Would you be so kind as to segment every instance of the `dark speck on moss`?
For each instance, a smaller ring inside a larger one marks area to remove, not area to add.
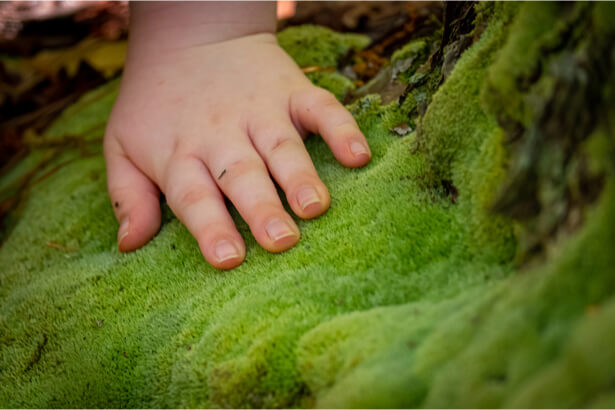
[[[498,383],[502,383],[506,382],[507,378],[508,377],[504,374],[496,374],[489,376],[488,379],[494,382]]]

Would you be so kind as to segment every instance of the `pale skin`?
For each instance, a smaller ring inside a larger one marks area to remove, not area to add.
[[[119,95],[108,123],[104,142],[109,194],[119,223],[118,248],[125,252],[137,249],[153,238],[161,224],[160,193],[164,194],[171,209],[196,239],[204,258],[217,269],[231,269],[241,264],[245,257],[245,245],[225,205],[224,196],[232,202],[261,246],[271,252],[281,252],[294,246],[300,239],[299,229],[282,205],[273,181],[281,187],[293,212],[302,219],[316,218],[329,208],[330,198],[327,188],[320,179],[301,139],[309,132],[320,133],[341,165],[360,168],[369,162],[371,155],[368,145],[352,116],[329,92],[313,86],[289,56],[278,46],[275,36],[275,3],[206,3],[174,3],[137,3],[131,6],[131,31],[128,54]]]

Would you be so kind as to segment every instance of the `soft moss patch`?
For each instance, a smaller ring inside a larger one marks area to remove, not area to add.
[[[341,34],[324,27],[309,25],[291,27],[277,34],[278,43],[296,62],[302,68],[308,67],[323,71],[310,72],[306,75],[315,84],[332,92],[338,100],[342,101],[349,91],[355,89],[355,85],[351,80],[335,71],[342,57],[352,50],[359,50],[365,48],[371,40],[366,36],[346,33]]]
[[[349,51],[353,49],[358,50],[365,48],[371,42],[367,36],[355,34],[341,34],[324,27],[308,25],[303,26],[290,27],[277,35],[278,43],[296,62],[301,67],[311,66],[330,67],[336,67],[340,59]]]
[[[356,88],[353,82],[346,77],[336,72],[313,72],[306,75],[314,84],[331,91],[339,101],[343,101],[348,92]]]
[[[487,73],[507,56],[499,52],[513,40],[517,10],[544,6],[498,4],[482,37],[458,61],[452,74],[434,96],[422,122],[422,133],[399,137],[388,129],[414,111],[394,103],[384,107],[377,96],[367,96],[349,107],[370,142],[374,159],[365,169],[349,170],[338,165],[321,139],[311,138],[306,143],[321,177],[331,190],[332,207],[321,219],[299,222],[303,239],[293,250],[275,256],[259,248],[236,213],[235,219],[247,243],[247,261],[229,273],[213,270],[201,257],[196,242],[165,206],[162,229],[150,244],[132,254],[119,254],[115,246],[116,225],[105,189],[104,163],[100,153],[84,159],[76,149],[63,155],[75,159],[33,187],[16,226],[0,248],[0,406],[5,407],[577,407],[613,404],[615,371],[615,254],[610,250],[615,242],[615,176],[604,156],[596,155],[596,166],[605,170],[607,179],[600,198],[584,215],[585,222],[576,232],[556,243],[544,263],[532,268],[517,268],[512,263],[516,243],[513,220],[489,213],[489,206],[507,170],[504,132],[482,101]],[[85,97],[49,130],[49,139],[69,133],[95,135],[107,116],[118,85],[113,83]],[[602,126],[593,135],[594,146],[613,148],[614,137]],[[459,194],[453,197],[434,181],[449,180]]]

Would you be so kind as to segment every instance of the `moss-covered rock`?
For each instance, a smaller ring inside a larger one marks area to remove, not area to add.
[[[497,3],[480,7],[476,24],[487,25],[434,94],[440,72],[426,73],[429,81],[410,85],[401,101],[383,105],[378,95],[365,96],[348,106],[369,140],[374,159],[365,169],[349,170],[338,165],[324,143],[315,137],[306,142],[321,177],[331,190],[332,207],[322,218],[298,222],[304,236],[296,248],[282,254],[269,254],[258,246],[234,210],[233,216],[246,241],[247,261],[229,273],[214,270],[202,259],[195,241],[165,205],[162,229],[150,244],[131,254],[120,254],[115,247],[116,223],[105,191],[104,164],[97,142],[118,86],[114,82],[85,97],[61,117],[46,134],[47,138],[87,134],[91,144],[60,152],[39,173],[46,176],[35,185],[0,249],[0,405],[7,407],[579,407],[613,406],[615,369],[615,253],[615,170],[611,163],[615,142],[610,116],[599,116],[578,150],[603,180],[594,198],[579,209],[582,223],[552,242],[543,259],[531,265],[515,265],[514,254],[525,221],[505,212],[494,214],[493,207],[519,156],[510,146],[508,117],[518,119],[520,134],[539,126],[541,116],[526,115],[520,107],[531,92],[510,76],[536,65],[542,54],[528,51],[520,64],[514,50],[535,46],[522,31],[533,17],[539,25],[561,20],[562,15],[595,21],[598,39],[610,40],[615,14],[610,6]],[[309,29],[285,44],[311,44],[334,53],[316,64],[310,48],[295,49],[293,56],[302,64],[335,65],[345,49],[324,31]],[[42,148],[0,181],[5,187],[35,166],[50,148]],[[604,112],[614,113],[612,69],[606,78],[601,99]],[[403,120],[417,125],[420,130],[401,137],[389,129]],[[557,83],[555,74],[544,70],[537,81]],[[553,102],[558,95],[546,92],[535,94]],[[513,105],[508,107],[502,90],[509,90]],[[418,106],[429,103],[423,118]],[[547,33],[554,26],[531,29]]]

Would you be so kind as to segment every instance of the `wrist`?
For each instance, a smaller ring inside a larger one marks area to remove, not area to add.
[[[225,41],[254,34],[267,33],[274,34],[276,25],[275,8],[276,2],[137,2],[131,4],[130,43],[131,53],[135,52],[149,54],[149,51],[156,53],[181,49]]]

